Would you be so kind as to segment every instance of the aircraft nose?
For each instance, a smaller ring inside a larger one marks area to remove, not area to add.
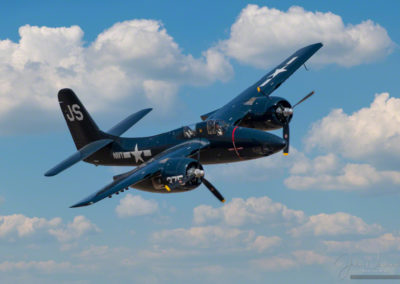
[[[272,148],[274,153],[279,151],[283,149],[286,145],[286,141],[280,137],[273,135],[272,139],[270,139],[269,143],[268,141],[268,145]]]
[[[262,155],[269,155],[281,151],[286,145],[285,140],[278,136],[270,133],[255,129],[243,128],[239,128],[234,134],[234,138],[236,147],[242,146],[245,148],[251,147],[255,147],[255,149],[261,149],[261,152],[258,152]]]
[[[264,147],[267,148],[268,148],[274,153],[281,151],[286,145],[286,141],[280,137],[273,134],[267,133],[264,134],[268,134],[266,138],[267,138],[265,142],[264,143]]]

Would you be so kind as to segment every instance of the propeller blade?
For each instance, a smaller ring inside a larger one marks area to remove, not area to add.
[[[294,105],[293,105],[292,109],[296,108],[295,107],[309,98],[316,92],[313,91],[311,92],[298,102]]]
[[[290,138],[289,123],[286,123],[283,127],[283,137],[286,142],[286,145],[284,149],[283,148],[283,153],[284,155],[288,155],[289,151],[289,144]]]
[[[210,190],[210,192],[214,194],[214,195],[219,201],[224,202],[225,202],[225,200],[224,198],[220,193],[207,179],[203,178],[203,182],[206,187]]]

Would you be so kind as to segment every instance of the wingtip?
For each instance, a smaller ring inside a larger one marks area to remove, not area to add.
[[[85,206],[86,205],[82,202],[79,202],[75,204],[70,206],[69,208],[76,208]]]
[[[323,45],[323,43],[321,42],[316,42],[318,43],[314,43],[304,47],[303,49],[311,50],[315,50],[316,51],[320,49]]]
[[[316,42],[309,45],[310,46],[323,46],[323,43],[321,42]]]
[[[318,50],[323,47],[323,43],[321,42],[314,44],[314,46],[316,49],[317,50]]]
[[[88,206],[94,203],[92,202],[80,202],[75,204],[71,206],[69,207],[71,208],[75,208]]]
[[[77,203],[71,206],[70,207],[70,208],[74,208],[87,206],[91,205],[96,202],[97,202],[94,198],[96,195],[97,194],[93,194],[89,196]]]
[[[51,176],[57,175],[55,173],[50,170],[48,171],[45,173],[44,172],[44,176],[49,177],[53,177]]]

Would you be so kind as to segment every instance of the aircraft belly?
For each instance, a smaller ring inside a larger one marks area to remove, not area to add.
[[[234,147],[229,147],[231,148],[219,148],[209,149],[200,153],[200,163],[205,164],[211,164],[228,163],[238,161],[240,161],[239,157],[238,157],[233,148]]]

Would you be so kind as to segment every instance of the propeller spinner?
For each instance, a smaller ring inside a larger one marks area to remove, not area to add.
[[[205,173],[202,167],[192,167],[187,170],[187,174],[181,181],[176,183],[169,186],[170,189],[173,189],[180,185],[188,183],[195,179],[201,179],[202,182],[207,188],[219,201],[224,202],[225,202],[225,200],[221,193],[204,177]]]
[[[277,116],[281,121],[283,124],[283,137],[286,142],[286,146],[283,150],[283,154],[287,156],[289,152],[290,134],[289,124],[294,112],[294,108],[309,98],[314,94],[314,91],[312,91],[299,101],[291,107],[287,107],[280,105],[276,108],[276,112]]]

